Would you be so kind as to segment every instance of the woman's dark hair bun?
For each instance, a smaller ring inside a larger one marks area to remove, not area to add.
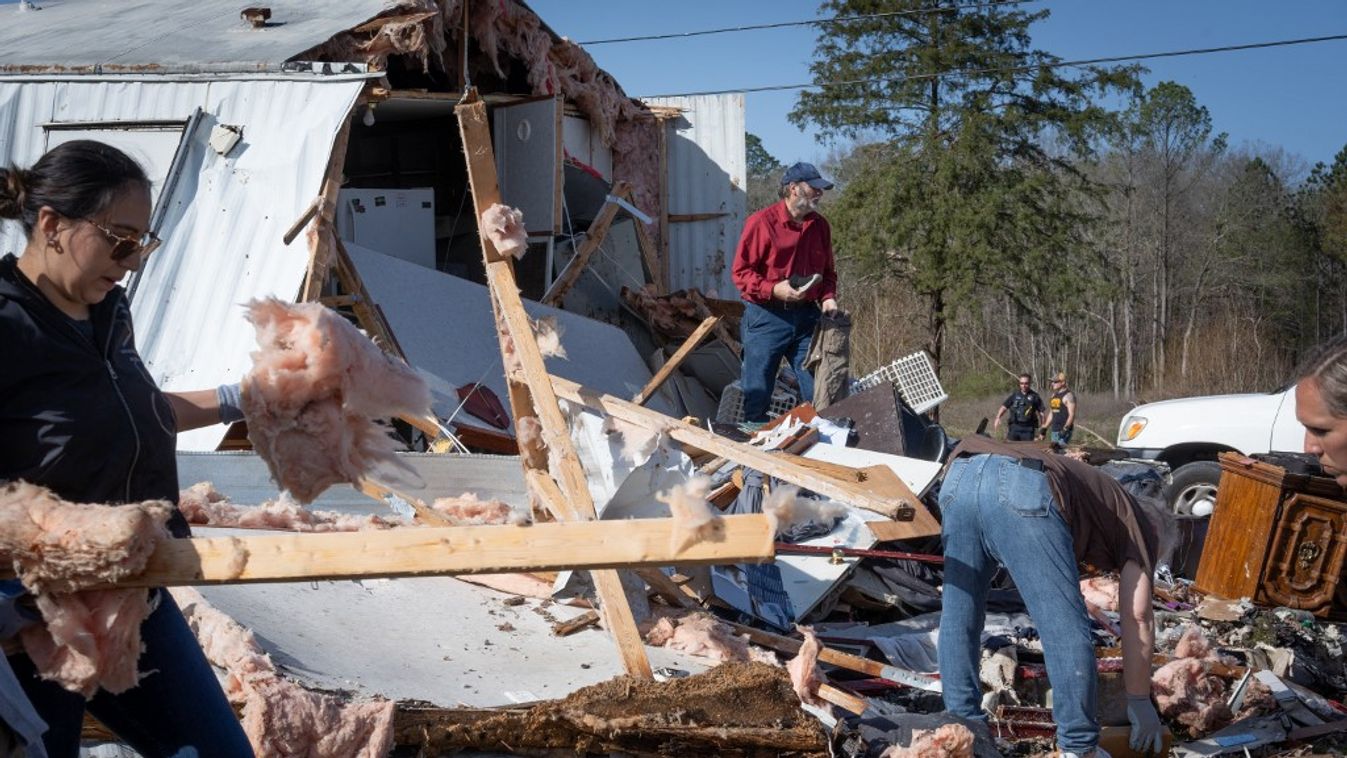
[[[0,168],[0,219],[17,219],[21,217],[26,193],[24,170],[13,168]]]

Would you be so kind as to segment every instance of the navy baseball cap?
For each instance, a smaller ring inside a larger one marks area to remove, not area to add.
[[[798,182],[805,182],[815,189],[824,190],[829,190],[833,188],[833,183],[823,178],[813,164],[802,162],[797,162],[789,167],[784,174],[781,181],[782,185],[792,184]]]

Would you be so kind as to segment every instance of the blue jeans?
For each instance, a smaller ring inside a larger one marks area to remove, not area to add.
[[[1057,429],[1050,430],[1050,439],[1052,443],[1062,446],[1068,445],[1074,433],[1074,427],[1071,428]]]
[[[100,690],[88,702],[80,695],[37,677],[34,665],[26,655],[18,654],[8,659],[34,707],[49,726],[43,740],[50,758],[74,758],[78,753],[85,709],[146,758],[253,757],[252,748],[212,669],[173,598],[165,590],[156,590],[162,601],[141,626],[143,649],[138,668],[145,676],[136,687],[116,695]]]
[[[779,365],[783,357],[788,360],[798,380],[802,402],[812,402],[814,385],[812,376],[803,366],[821,311],[812,303],[789,309],[746,302],[741,325],[741,338],[743,349],[743,365],[740,383],[743,394],[744,421],[765,422]]]
[[[958,717],[984,720],[979,679],[981,636],[989,587],[998,564],[1005,566],[1019,590],[1041,636],[1052,696],[1059,750],[1084,754],[1094,749],[1098,742],[1096,661],[1071,536],[1043,472],[1020,466],[1016,459],[999,455],[978,455],[954,461],[946,476],[939,495],[945,563],[938,654],[945,709]]]

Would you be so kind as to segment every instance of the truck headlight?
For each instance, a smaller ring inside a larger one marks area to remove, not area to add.
[[[1124,420],[1120,437],[1120,441],[1127,442],[1135,439],[1142,431],[1148,423],[1148,419],[1138,416],[1131,416]]]

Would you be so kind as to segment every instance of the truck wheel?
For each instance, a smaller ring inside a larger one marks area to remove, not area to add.
[[[1167,501],[1176,516],[1201,517],[1210,515],[1214,508],[1221,471],[1219,464],[1211,461],[1195,461],[1179,467],[1172,473],[1171,481],[1166,490]]]

